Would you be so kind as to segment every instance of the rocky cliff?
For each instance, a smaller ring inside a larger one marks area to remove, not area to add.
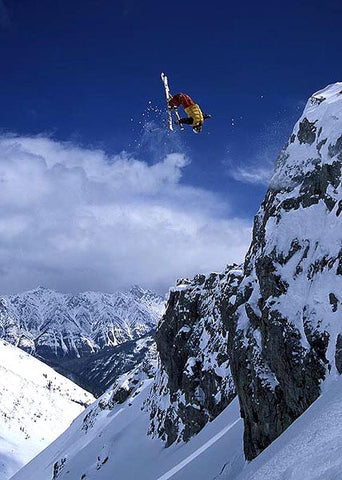
[[[147,404],[151,414],[150,434],[158,436],[165,440],[167,446],[176,441],[187,440],[202,429],[206,423],[216,417],[236,395],[230,370],[227,347],[227,329],[222,320],[222,312],[233,308],[237,289],[242,277],[242,270],[234,265],[227,267],[226,272],[207,275],[197,275],[193,280],[183,279],[177,282],[177,286],[171,289],[165,313],[158,327],[156,340],[160,359],[160,367]]]
[[[240,403],[245,426],[244,442],[246,458],[251,459],[255,457],[290,425],[320,394],[322,381],[330,375],[342,372],[342,323],[341,319],[342,281],[342,231],[341,227],[342,197],[341,179],[342,155],[342,83],[329,86],[311,97],[288,142],[278,158],[271,183],[254,223],[253,238],[244,266],[244,278],[239,288],[234,317],[229,314],[229,349],[232,371]]]
[[[149,402],[151,413],[151,433],[165,439],[167,446],[178,440],[187,440],[223,410],[237,391],[245,427],[244,444],[246,459],[253,459],[304,412],[320,394],[322,381],[342,372],[342,324],[341,320],[342,280],[342,190],[341,186],[342,150],[342,84],[338,83],[312,95],[287,144],[279,155],[270,185],[260,209],[255,218],[252,241],[242,271],[232,266],[223,274],[200,275],[191,281],[184,281],[171,291],[165,314],[157,329],[157,345],[160,357],[160,364]]]

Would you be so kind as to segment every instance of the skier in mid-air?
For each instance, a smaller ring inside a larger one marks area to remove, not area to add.
[[[183,93],[178,93],[171,97],[168,103],[170,109],[177,108],[181,105],[184,109],[187,114],[188,118],[180,118],[176,123],[181,124],[179,125],[186,124],[191,125],[195,133],[200,133],[202,129],[203,123],[205,119],[211,118],[211,115],[203,114],[198,104],[197,104],[187,95]]]

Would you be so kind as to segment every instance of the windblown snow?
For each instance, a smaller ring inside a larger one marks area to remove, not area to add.
[[[0,339],[0,376],[1,380],[0,393],[0,476],[1,480],[6,480],[60,435],[80,413],[88,405],[94,401],[93,396],[57,373],[51,368],[18,348]]]

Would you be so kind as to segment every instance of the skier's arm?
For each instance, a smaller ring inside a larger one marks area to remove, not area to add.
[[[183,94],[181,93],[179,93],[175,95],[169,100],[169,106],[172,108],[178,108],[182,103],[182,98]]]

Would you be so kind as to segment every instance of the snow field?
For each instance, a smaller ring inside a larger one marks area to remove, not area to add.
[[[93,396],[59,374],[43,363],[4,341],[0,339],[0,473],[1,480],[5,480],[15,473],[18,469],[30,460],[62,433],[70,424],[84,409],[88,405],[95,400]]]

